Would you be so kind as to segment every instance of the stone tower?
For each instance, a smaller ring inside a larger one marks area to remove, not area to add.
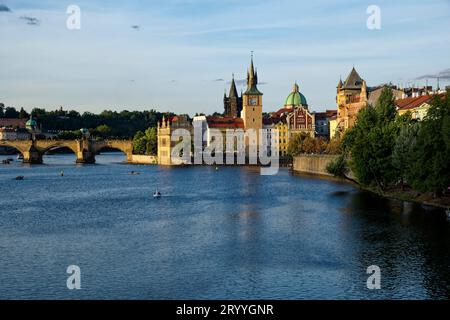
[[[337,119],[337,129],[341,132],[343,132],[349,128],[353,127],[357,117],[358,112],[368,104],[367,87],[365,80],[362,79],[356,70],[353,67],[350,73],[344,83],[340,79],[338,83],[336,99],[338,112]]]
[[[224,93],[224,116],[227,117],[239,117],[241,116],[242,106],[242,97],[239,97],[236,86],[234,78],[234,75],[233,75],[230,88],[229,94],[228,98]]]
[[[171,126],[170,121],[163,116],[161,123],[158,122],[157,134],[158,140],[158,150],[157,154],[158,158],[158,164],[163,165],[171,165]]]
[[[250,68],[247,73],[247,90],[243,93],[242,100],[243,107],[241,117],[243,119],[244,125],[245,130],[252,129],[256,130],[257,136],[259,136],[259,133],[262,128],[262,98],[263,94],[257,89],[258,79],[257,72],[254,68],[253,61],[253,54],[251,60]],[[256,144],[258,141],[248,141]]]

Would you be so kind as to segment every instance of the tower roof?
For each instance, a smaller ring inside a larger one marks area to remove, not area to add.
[[[229,96],[230,97],[238,97],[238,94],[234,78],[234,75],[233,75],[230,87]]]
[[[292,91],[288,96],[286,99],[285,104],[285,106],[307,106],[307,101],[305,97],[302,93],[300,93],[298,84],[296,83],[295,83]]]
[[[244,93],[244,95],[262,95],[262,93],[258,90],[257,86],[258,80],[257,74],[254,67],[253,60],[253,55],[252,53],[250,68],[247,74],[247,89]]]
[[[361,88],[363,84],[363,80],[357,72],[354,67],[353,67],[350,73],[344,83],[343,86],[344,89],[359,89]]]

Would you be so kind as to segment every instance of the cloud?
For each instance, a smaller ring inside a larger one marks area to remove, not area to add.
[[[220,78],[213,80],[213,82],[224,82],[225,80],[221,78]]]
[[[139,25],[132,25],[131,28],[137,31],[139,31],[140,27]]]
[[[40,24],[40,20],[36,18],[28,16],[21,16],[20,19],[25,20],[28,25],[38,25]]]
[[[3,4],[0,4],[0,12],[11,12],[10,8]]]
[[[444,79],[449,80],[450,80],[450,68],[448,68],[436,74],[429,74],[423,75],[419,77],[416,78],[417,80],[431,78],[431,79],[436,78]]]

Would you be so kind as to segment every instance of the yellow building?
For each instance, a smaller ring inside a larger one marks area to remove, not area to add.
[[[163,165],[170,165],[174,164],[171,158],[171,152],[173,148],[177,142],[171,142],[171,136],[172,132],[177,129],[186,129],[192,133],[192,127],[190,122],[187,116],[174,116],[167,118],[163,117],[162,121],[158,125],[157,131],[158,141],[158,153],[157,151],[158,164]]]
[[[367,86],[365,80],[362,79],[353,67],[350,73],[344,83],[340,79],[337,88],[337,92],[336,99],[338,111],[336,122],[337,122],[336,127],[341,133],[353,126],[356,120],[359,111],[368,105]]]
[[[434,95],[421,95],[423,96],[405,98],[405,99],[396,100],[395,103],[399,115],[403,115],[409,112],[411,114],[411,118],[417,120],[422,120],[427,114],[430,107],[430,102]]]
[[[336,136],[337,128],[337,117],[332,117],[329,121],[329,130],[330,140],[334,138]]]

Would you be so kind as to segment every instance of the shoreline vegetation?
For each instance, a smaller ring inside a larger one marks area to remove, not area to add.
[[[389,88],[385,88],[375,106],[368,106],[359,112],[355,125],[344,133],[339,139],[339,152],[335,159],[327,165],[326,171],[336,177],[351,181],[359,185],[361,189],[372,192],[384,197],[414,202],[450,210],[450,89],[443,95],[435,95],[427,115],[424,119],[417,121],[412,118],[410,113],[400,116],[396,112],[392,92]]]

